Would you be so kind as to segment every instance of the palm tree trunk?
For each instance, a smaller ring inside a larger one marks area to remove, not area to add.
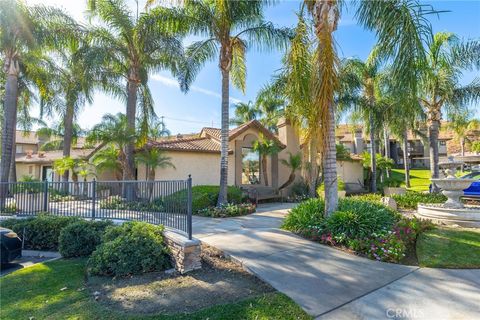
[[[152,200],[153,193],[154,189],[155,171],[154,168],[152,168],[148,170],[148,174],[147,179],[149,187],[149,195],[148,199],[150,203]]]
[[[138,73],[136,70],[130,70],[130,76],[128,81],[127,94],[127,105],[126,112],[128,127],[130,134],[135,133],[136,109],[137,98],[138,82],[136,81]],[[125,146],[125,152],[126,164],[123,175],[123,179],[129,181],[134,180],[134,173],[135,169],[134,158],[134,150],[135,146],[133,140]],[[127,200],[131,200],[135,197],[134,192],[134,186],[128,182],[125,189],[125,196]]]
[[[431,120],[428,127],[429,141],[430,160],[430,164],[431,178],[439,178],[439,165],[438,167],[439,160],[438,139],[440,123],[438,120]],[[437,186],[432,182],[432,191],[437,193],[438,189]]]
[[[405,184],[406,188],[410,188],[410,171],[408,161],[408,132],[409,131],[405,130],[403,136],[403,156],[404,160],[405,180]]]
[[[371,148],[370,152],[371,158],[371,192],[375,193],[377,190],[376,179],[377,175],[376,160],[376,153],[375,132],[375,125],[373,116],[373,112],[370,111],[369,114],[370,136],[370,140]]]
[[[228,147],[229,125],[229,71],[222,69],[222,103],[221,107],[222,111],[221,128],[221,151],[220,174],[220,187],[218,200],[217,205],[218,206],[222,205],[228,201],[227,196],[228,172]]]
[[[16,128],[15,128],[13,136],[12,149],[12,158],[10,167],[9,178],[9,182],[15,182],[17,181],[16,172],[16,160],[15,162],[16,154]],[[15,118],[14,122],[16,125],[17,121],[17,112],[15,112]]]
[[[72,141],[73,133],[73,126],[74,108],[73,104],[68,103],[66,111],[65,113],[64,124],[64,132],[63,153],[63,157],[70,157]],[[69,170],[65,171],[65,172],[62,177],[62,181],[64,182],[68,182],[69,178]]]
[[[390,158],[390,145],[388,129],[386,125],[385,124],[383,132],[384,134],[385,154],[385,158],[388,159]],[[390,171],[387,167],[386,172],[387,179],[388,178],[390,178]]]
[[[460,139],[461,151],[461,156],[464,157],[465,155],[465,139],[463,138]]]
[[[309,175],[309,196],[313,199],[316,195],[316,190],[318,174],[317,169],[318,168],[317,161],[318,152],[317,149],[317,141],[316,137],[313,137],[310,142],[309,151],[309,160],[310,164]]]
[[[326,145],[324,157],[323,173],[324,177],[325,191],[325,214],[328,216],[332,214],[337,208],[338,204],[338,187],[337,178],[336,155],[335,128],[335,106],[331,103],[328,109],[328,133],[326,141]]]
[[[0,210],[5,207],[6,198],[8,187],[5,183],[8,182],[14,146],[13,145],[15,131],[16,127],[15,118],[17,110],[18,90],[18,73],[19,65],[13,60],[11,60],[5,85],[4,108],[4,116],[2,128],[2,139],[1,137],[2,144],[0,170]]]
[[[262,155],[262,167],[264,182],[265,186],[268,186],[268,180],[267,163],[267,157],[266,155]]]

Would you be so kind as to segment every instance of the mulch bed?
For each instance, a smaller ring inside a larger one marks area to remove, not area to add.
[[[190,313],[210,306],[240,301],[247,298],[258,296],[275,290],[257,278],[243,270],[241,266],[225,258],[221,252],[211,247],[202,246],[202,258],[203,268],[183,275],[176,273],[156,272],[123,278],[92,277],[88,279],[88,286],[90,291],[96,298],[98,302],[109,308],[131,314],[167,314]]]

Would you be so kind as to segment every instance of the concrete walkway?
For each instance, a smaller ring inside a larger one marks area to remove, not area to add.
[[[428,269],[378,262],[351,255],[335,249],[306,240],[286,231],[278,229],[292,204],[270,204],[260,206],[256,213],[248,216],[224,219],[217,219],[194,217],[193,228],[195,237],[208,244],[217,247],[244,265],[244,267],[294,300],[307,312],[317,319],[386,319],[390,318],[415,319],[480,319],[480,270],[450,270]]]

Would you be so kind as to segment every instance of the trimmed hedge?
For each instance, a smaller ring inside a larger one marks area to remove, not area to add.
[[[201,210],[209,207],[216,206],[219,192],[219,186],[207,185],[192,186],[192,213],[196,214]],[[164,198],[164,205],[167,211],[182,212],[186,211],[186,206],[187,190],[183,190],[174,193]],[[238,204],[243,202],[245,198],[243,192],[240,188],[233,186],[229,186],[228,189],[227,198],[229,203]]]
[[[59,237],[62,229],[69,225],[80,221],[80,219],[76,217],[68,217],[54,216],[42,214],[35,217],[24,219],[9,219],[1,222],[0,226],[10,229],[17,233],[19,237],[24,239],[25,249],[40,250],[58,250],[59,242]]]
[[[72,257],[76,257],[89,256],[101,242],[105,229],[109,226],[113,225],[112,221],[107,220],[105,221],[87,221],[83,220],[68,225],[61,230],[59,238],[59,251],[63,257],[69,258]]]
[[[448,198],[442,194],[436,193],[424,193],[412,191],[407,191],[406,195],[393,195],[393,199],[397,202],[397,206],[400,208],[409,209],[417,209],[418,203],[444,203]]]
[[[91,255],[88,261],[88,269],[90,273],[94,275],[123,276],[148,272],[164,270],[170,266],[169,252],[164,242],[163,233],[165,227],[152,225],[144,222],[127,222],[119,226],[114,226],[107,228],[101,243]]]

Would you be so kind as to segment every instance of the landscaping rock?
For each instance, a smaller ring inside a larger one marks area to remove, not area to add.
[[[382,197],[381,201],[384,205],[389,207],[394,210],[397,210],[397,204],[395,200],[391,197]]]

